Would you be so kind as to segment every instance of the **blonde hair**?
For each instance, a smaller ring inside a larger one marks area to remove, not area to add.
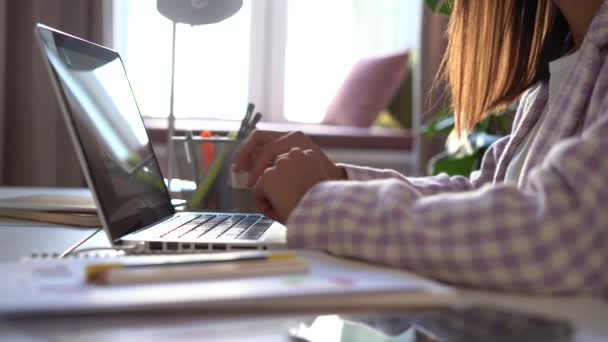
[[[450,1],[452,11],[448,31],[448,45],[443,64],[445,74],[451,93],[455,117],[455,128],[458,133],[469,131],[480,121],[492,113],[505,107],[518,98],[526,89],[539,80],[548,79],[548,63],[562,54],[565,42],[569,33],[567,22],[551,0],[454,0]]]

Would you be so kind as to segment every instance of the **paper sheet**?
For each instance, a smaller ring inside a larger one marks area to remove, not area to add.
[[[4,275],[5,283],[0,290],[0,315],[81,312],[121,311],[188,308],[209,310],[308,310],[362,308],[368,309],[412,306],[417,307],[429,307],[444,306],[455,300],[454,290],[407,273],[335,258],[320,252],[303,251],[298,253],[309,265],[311,272],[306,275],[259,277],[243,279],[170,283],[129,286],[96,286],[86,284],[84,280],[84,266],[92,260],[81,259],[0,263],[0,269]]]

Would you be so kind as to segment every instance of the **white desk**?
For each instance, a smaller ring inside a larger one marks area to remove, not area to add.
[[[63,226],[5,218],[0,217],[0,261],[17,260],[29,256],[33,253],[60,253],[80,242],[99,230],[95,228],[80,228]],[[57,193],[78,195],[90,193],[88,189],[80,188],[64,188],[64,189],[52,188],[0,187],[0,198],[6,198],[31,195],[42,193],[49,194]]]
[[[297,326],[298,322],[309,321],[316,315],[291,313],[279,317],[275,315],[229,315],[221,317],[216,316],[210,317],[200,312],[181,315],[154,315],[122,316],[118,314],[112,315],[80,317],[8,320],[0,320],[0,340],[21,338],[46,336],[56,339],[92,337],[96,340],[132,339],[136,337],[145,338],[157,335],[164,336],[168,339],[178,338],[198,340],[202,337],[218,337],[228,337],[222,332],[231,332],[235,340],[286,340],[286,327]],[[465,305],[473,303],[485,305],[498,305],[505,308],[541,314],[547,317],[565,319],[573,323],[574,333],[570,341],[608,341],[608,303],[604,300],[593,298],[537,298],[489,294],[477,292],[464,292],[461,303]],[[5,219],[0,219],[0,260],[16,260],[29,255],[32,251],[62,252],[95,233],[99,229],[65,227]],[[64,189],[0,187],[0,198],[39,193],[84,193],[87,189]],[[108,242],[105,233],[101,232],[88,241],[87,246],[107,246]],[[147,332],[142,335],[142,328]]]

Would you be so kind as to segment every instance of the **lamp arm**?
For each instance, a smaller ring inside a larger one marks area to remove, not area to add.
[[[167,174],[169,191],[171,192],[171,183],[174,177],[175,169],[174,157],[175,151],[175,147],[173,141],[173,137],[175,133],[174,99],[175,91],[175,71],[176,49],[176,27],[177,23],[173,20],[172,33],[172,46],[171,69],[170,94],[170,107],[168,119],[167,140]]]
[[[177,22],[192,25],[203,25],[217,23],[222,21],[230,17],[240,10],[243,4],[243,0],[157,0],[157,10],[164,16],[168,18],[173,22],[172,45],[170,109],[168,118],[167,141],[167,173],[169,191],[171,192],[171,184],[175,174],[175,147],[173,141],[173,136],[175,132],[174,97],[175,88],[176,32]]]

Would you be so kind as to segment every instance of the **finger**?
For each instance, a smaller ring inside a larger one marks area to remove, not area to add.
[[[307,156],[308,157],[314,156],[315,152],[315,150],[311,149],[307,149],[303,151],[302,150],[303,155]]]
[[[258,146],[254,148],[250,154],[252,162],[253,161],[258,160],[260,156],[261,150],[262,149]],[[267,163],[266,167],[270,167],[273,166],[273,162],[275,161],[271,161]]]
[[[275,166],[277,162],[281,160],[291,159],[289,158],[291,158],[289,154],[290,153],[285,153],[278,155],[274,160],[273,166],[274,164]]]
[[[253,185],[251,194],[254,202],[258,208],[264,207],[266,205],[272,207],[272,204],[268,198],[266,193],[267,189],[267,185],[266,184],[269,177],[272,177],[274,169],[274,167],[270,167],[265,170],[264,175]]]
[[[269,202],[265,201],[260,203],[259,211],[265,216],[272,219],[276,221],[279,221],[278,216],[274,209],[270,204]]]
[[[262,143],[264,134],[260,131],[254,129],[241,143],[238,147],[234,156],[232,164],[232,170],[236,172],[243,171],[247,171],[251,165],[252,153],[256,147],[258,145]]]
[[[276,213],[273,208],[272,210],[264,214],[267,217],[275,221],[280,222],[280,219],[277,213]]]
[[[248,171],[251,167],[253,158],[252,157],[252,153],[255,149],[260,147],[271,141],[280,133],[269,131],[262,131],[254,129],[240,145],[235,155],[233,162],[232,168],[234,172],[243,171]]]
[[[288,156],[291,158],[301,158],[305,156],[305,155],[302,149],[298,147],[294,147],[289,151]]]
[[[293,159],[288,153],[284,153],[286,154],[279,155],[275,160],[273,165],[275,169],[280,170],[284,168],[288,163],[289,165],[290,160],[294,160]]]
[[[280,155],[289,152],[293,147],[297,147],[298,143],[302,142],[302,132],[291,132],[272,141],[260,148],[260,152],[253,161],[253,166],[251,169],[249,183],[250,186],[256,182],[260,176],[268,166],[274,164],[276,158]]]
[[[276,221],[280,222],[280,218],[278,214],[277,208],[274,207],[272,193],[271,194],[270,184],[277,171],[275,167],[269,167],[265,171],[253,188],[252,196],[255,204],[262,214]]]

